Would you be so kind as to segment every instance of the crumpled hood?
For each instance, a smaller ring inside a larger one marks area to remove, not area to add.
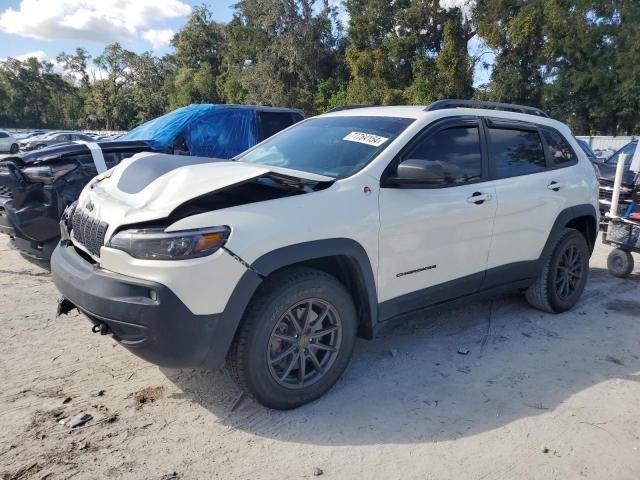
[[[117,226],[139,223],[167,218],[176,208],[189,200],[245,182],[270,173],[274,173],[313,182],[334,182],[333,178],[300,171],[233,161],[223,161],[209,158],[173,155],[145,152],[124,160],[120,164],[91,181],[82,192],[79,199],[78,207],[87,211],[89,215],[109,224],[108,236]]]

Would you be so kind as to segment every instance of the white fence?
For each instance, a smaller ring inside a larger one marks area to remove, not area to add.
[[[578,136],[576,137],[588,143],[593,150],[608,150],[614,152],[621,148],[630,142],[637,139],[637,137],[631,136]]]

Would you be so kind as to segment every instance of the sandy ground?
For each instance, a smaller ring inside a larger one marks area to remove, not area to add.
[[[48,274],[25,261],[1,240],[0,252],[0,479],[20,478],[251,479],[308,478],[320,474],[323,478],[472,479],[640,479],[640,273],[625,281],[610,277],[604,268],[608,249],[599,245],[591,264],[591,277],[581,302],[573,312],[555,316],[532,310],[517,296],[431,312],[388,329],[374,342],[359,341],[353,363],[337,386],[319,401],[288,413],[269,411],[247,399],[238,402],[239,391],[224,372],[173,371],[160,369],[134,357],[107,337],[91,334],[88,321],[77,314],[55,319],[57,294]],[[82,412],[91,413],[93,420],[73,430],[57,421]],[[458,354],[459,348],[468,348],[469,355]]]

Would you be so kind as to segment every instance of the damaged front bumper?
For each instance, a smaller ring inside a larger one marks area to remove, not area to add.
[[[68,185],[63,181],[50,185],[28,182],[21,174],[18,167],[10,162],[3,162],[0,168],[0,232],[10,236],[13,246],[27,255],[38,260],[48,261],[57,243],[59,235],[58,220],[66,205],[60,191]]]
[[[113,334],[113,338],[133,353],[150,362],[162,366],[174,368],[219,368],[223,363],[234,336],[241,314],[233,305],[220,314],[204,315],[193,314],[171,289],[159,283],[135,278],[103,270],[83,257],[68,241],[62,241],[51,257],[52,276],[54,283],[65,299],[60,305],[63,314],[76,306],[94,324],[94,332]],[[259,278],[252,278],[255,274],[248,272],[242,283],[245,287],[259,285]]]

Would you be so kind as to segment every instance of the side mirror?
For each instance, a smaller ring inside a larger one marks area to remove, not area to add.
[[[455,181],[460,175],[459,168],[446,162],[425,160],[421,159],[407,159],[398,165],[396,176],[389,179],[389,183],[397,186],[420,185],[429,185],[434,186],[443,185]]]

